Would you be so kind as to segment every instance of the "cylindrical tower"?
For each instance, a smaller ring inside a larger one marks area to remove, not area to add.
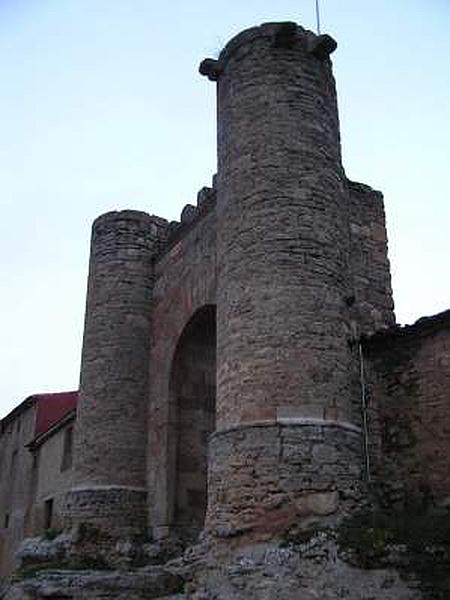
[[[153,281],[152,258],[158,245],[158,224],[153,217],[138,211],[128,210],[103,214],[93,224],[81,372],[80,395],[76,425],[74,464],[74,485],[68,497],[66,507],[68,524],[87,523],[108,531],[123,534],[143,533],[147,523],[146,492],[146,410],[148,398],[148,385],[151,299]]]
[[[208,525],[211,529],[236,528],[263,529],[271,524],[268,510],[288,521],[308,512],[323,514],[337,510],[338,496],[344,487],[359,479],[359,431],[353,416],[352,379],[352,355],[348,340],[349,252],[348,202],[341,160],[336,94],[329,55],[337,46],[330,36],[316,36],[293,23],[270,23],[243,32],[229,42],[217,60],[206,59],[199,70],[217,83],[218,103],[218,282],[217,305],[217,431],[211,440]]]

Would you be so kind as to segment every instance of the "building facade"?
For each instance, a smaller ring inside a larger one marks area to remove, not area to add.
[[[39,394],[29,397],[1,421],[0,436],[0,516],[1,520],[0,539],[0,575],[6,575],[12,570],[14,563],[14,555],[22,539],[61,529],[62,525],[60,520],[61,504],[72,484],[72,470],[73,430],[78,392],[67,392],[52,394]]]

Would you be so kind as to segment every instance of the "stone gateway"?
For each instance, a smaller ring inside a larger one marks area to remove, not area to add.
[[[450,311],[402,328],[395,324],[382,193],[347,179],[342,165],[337,104],[330,54],[337,48],[334,40],[289,22],[264,24],[240,33],[227,44],[217,59],[204,59],[199,71],[217,86],[218,170],[211,186],[200,190],[196,206],[185,206],[179,223],[133,210],[103,214],[93,224],[80,386],[65,409],[55,413],[62,399],[33,396],[3,420],[0,442],[2,455],[0,558],[3,574],[16,573],[3,592],[5,599],[194,598],[198,600],[244,598],[413,600],[450,598],[450,454]],[[21,492],[6,493],[18,468]],[[59,451],[66,476],[52,472]],[[18,421],[27,422],[27,434],[17,432]],[[47,422],[36,431],[37,415]],[[41,479],[51,482],[41,490]]]

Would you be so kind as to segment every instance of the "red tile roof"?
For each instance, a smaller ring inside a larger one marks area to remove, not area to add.
[[[35,433],[36,437],[46,432],[55,425],[69,413],[75,409],[78,401],[78,391],[42,394],[38,394],[31,396],[36,403],[36,410]]]

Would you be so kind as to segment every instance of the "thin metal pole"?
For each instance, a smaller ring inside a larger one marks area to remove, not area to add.
[[[319,1],[320,0],[316,0],[316,14],[317,30],[317,34],[320,35],[321,33],[320,13]]]
[[[360,372],[361,394],[361,406],[363,430],[363,435],[365,467],[366,480],[369,484],[371,480],[370,448],[369,450],[369,437],[367,413],[367,406],[366,389],[365,378],[364,361],[362,345],[360,341],[359,346]]]

